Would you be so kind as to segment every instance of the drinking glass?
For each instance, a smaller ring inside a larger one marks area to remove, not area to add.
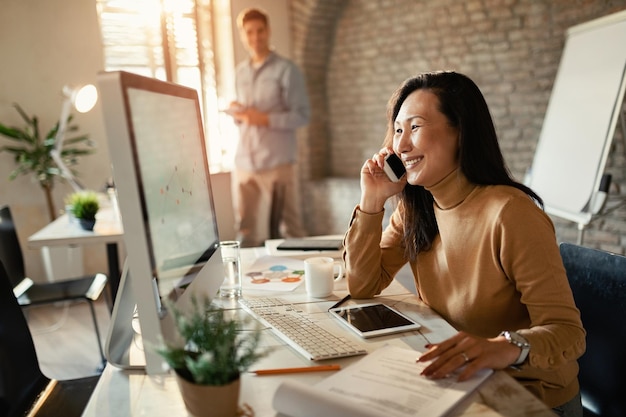
[[[240,241],[221,241],[220,246],[221,253],[224,269],[224,279],[219,292],[221,297],[228,298],[239,298],[242,294],[242,278],[240,264]]]

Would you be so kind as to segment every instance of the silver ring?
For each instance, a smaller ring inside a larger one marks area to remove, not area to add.
[[[466,363],[470,361],[470,359],[465,352],[461,352],[460,354],[464,360],[465,364]]]

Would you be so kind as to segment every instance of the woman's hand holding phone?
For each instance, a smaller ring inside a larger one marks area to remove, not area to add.
[[[404,167],[401,160],[394,153],[391,148],[383,148],[370,159],[365,162],[361,171],[361,198],[360,207],[361,211],[368,213],[376,213],[382,210],[387,199],[392,196],[402,191],[406,183],[405,175],[400,170],[404,171]],[[396,163],[396,171],[399,175],[395,176],[396,180],[391,180],[391,177],[386,172],[392,168],[385,169],[387,158],[396,159],[400,166]]]

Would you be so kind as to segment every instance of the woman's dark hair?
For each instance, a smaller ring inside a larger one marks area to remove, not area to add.
[[[513,179],[506,165],[500,149],[494,125],[486,102],[481,92],[475,83],[465,75],[454,72],[442,71],[421,74],[407,80],[396,90],[390,99],[387,112],[388,122],[388,131],[384,146],[391,146],[393,140],[394,122],[403,103],[410,94],[419,89],[428,90],[438,97],[440,112],[445,115],[450,125],[459,130],[459,153],[460,169],[470,182],[481,185],[508,185],[520,189],[542,206],[544,202],[534,191]],[[407,184],[400,196],[405,230],[403,238],[408,258],[414,259],[420,251],[429,250],[438,232],[438,226],[435,219],[432,194],[423,187]]]

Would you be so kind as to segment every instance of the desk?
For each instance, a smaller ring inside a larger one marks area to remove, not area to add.
[[[176,381],[172,373],[154,376],[149,376],[142,373],[123,371],[108,364],[105,369],[82,417],[187,416]],[[456,333],[452,327],[396,281],[375,300],[391,305],[420,322],[423,330],[365,340],[351,333],[325,311],[339,298],[347,294],[345,279],[335,283],[334,298],[327,300],[318,300],[299,305],[311,318],[330,331],[363,344],[370,351],[387,344],[423,351],[426,343],[438,342]],[[477,390],[455,407],[450,416],[504,416],[508,417],[537,416],[554,416],[550,410],[505,372],[497,371]],[[248,373],[242,376],[240,401],[252,407],[256,417],[277,416],[271,404],[274,393],[281,382],[288,378],[309,384],[315,384],[330,374],[324,372],[286,375],[258,376]],[[316,365],[296,353],[268,330],[263,330],[263,345],[273,347],[272,352],[253,366],[250,370],[285,367],[298,367]],[[264,292],[247,293],[243,296],[274,296],[295,302],[300,302],[307,299],[303,284],[292,293]],[[242,268],[244,272],[250,263],[251,254],[260,254],[259,249],[243,249],[242,254]],[[359,360],[360,356],[329,361],[344,367]],[[237,314],[247,314],[234,303],[224,302],[224,308],[234,308]],[[351,300],[350,303],[365,303],[369,300]]]
[[[68,214],[62,215],[28,238],[28,247],[33,248],[41,248],[57,246],[73,246],[93,244],[106,244],[110,284],[112,300],[115,300],[116,294],[120,279],[120,271],[118,249],[118,243],[123,242],[123,228],[121,222],[111,206],[103,206],[96,215],[96,223],[93,231],[88,231],[81,228],[77,221],[70,222]]]

